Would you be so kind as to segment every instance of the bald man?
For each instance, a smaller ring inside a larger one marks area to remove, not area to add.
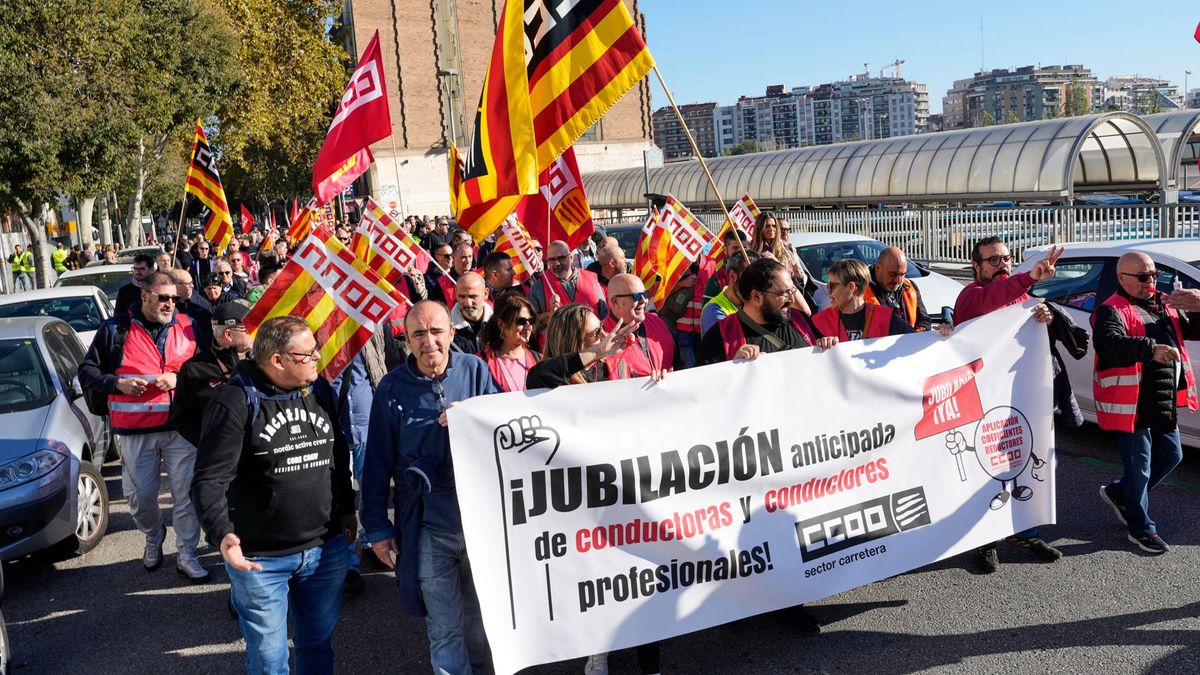
[[[456,301],[450,313],[451,323],[456,332],[453,342],[454,347],[466,353],[475,354],[480,353],[479,335],[485,322],[491,318],[493,309],[491,303],[487,298],[487,289],[484,278],[476,272],[466,272],[458,281],[455,286]]]
[[[1157,288],[1160,273],[1152,259],[1143,253],[1128,252],[1117,263],[1117,291],[1095,311],[1093,336],[1095,371],[1093,386],[1098,426],[1114,433],[1123,464],[1122,477],[1100,488],[1101,499],[1110,506],[1128,530],[1127,538],[1137,547],[1154,555],[1170,550],[1148,513],[1148,493],[1176,467],[1182,458],[1178,426],[1178,408],[1197,409],[1197,391],[1185,341],[1200,339],[1200,316],[1176,308],[1197,309],[1196,291],[1178,291],[1170,297]]]
[[[455,332],[446,307],[434,301],[420,301],[405,316],[405,338],[411,354],[406,363],[385,375],[375,392],[369,425],[362,490],[362,522],[373,550],[383,564],[395,569],[401,607],[413,615],[426,617],[431,662],[435,672],[459,673],[484,672],[492,663],[464,539],[456,492],[445,410],[459,401],[501,391],[482,360],[473,355],[450,352]],[[388,510],[394,500],[396,524],[389,519]]]
[[[548,323],[550,315],[560,306],[571,303],[582,304],[591,308],[596,315],[602,319],[608,315],[608,310],[603,289],[596,274],[575,268],[568,244],[563,241],[552,241],[546,251],[546,271],[531,288],[528,297],[538,315],[539,324],[543,327]]]
[[[597,253],[597,260],[594,264],[597,268],[597,274],[601,286],[607,287],[612,278],[629,271],[624,251],[614,237],[606,237],[602,246]]]
[[[863,297],[864,301],[870,304],[878,304],[890,308],[902,317],[910,327],[919,332],[929,330],[933,323],[923,304],[920,292],[914,283],[905,276],[908,266],[908,260],[903,250],[893,246],[882,251],[875,263],[870,268],[870,280]]]
[[[610,379],[621,379],[649,376],[657,380],[664,374],[679,366],[675,342],[667,325],[655,314],[647,310],[649,295],[639,277],[628,272],[614,276],[607,286],[607,298],[610,315],[603,320],[604,331],[611,332],[617,329],[618,325],[639,324],[634,333],[628,336],[623,350],[618,354],[605,360]]]

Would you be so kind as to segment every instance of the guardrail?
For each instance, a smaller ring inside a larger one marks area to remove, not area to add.
[[[820,209],[775,211],[776,215],[788,220],[793,232],[823,232],[857,234],[903,248],[911,258],[935,262],[969,262],[971,249],[975,241],[991,235],[1003,237],[1018,262],[1026,247],[1073,242],[1146,239],[1170,237],[1200,238],[1200,204],[1174,204],[1169,205],[1073,206],[1051,206],[988,208],[968,208]],[[715,232],[723,219],[720,213],[697,213],[698,217]],[[618,220],[598,218],[597,224],[616,224]],[[638,222],[623,217],[619,223]]]

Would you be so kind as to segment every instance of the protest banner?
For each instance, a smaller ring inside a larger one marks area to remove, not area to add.
[[[474,579],[497,672],[508,673],[533,665],[625,648],[830,596],[931,563],[1055,519],[1051,370],[1046,328],[1032,321],[1029,304],[993,312],[961,326],[950,338],[925,333],[840,344],[829,350],[802,349],[670,374],[656,386],[644,378],[483,397],[463,402],[448,412],[457,491]]]

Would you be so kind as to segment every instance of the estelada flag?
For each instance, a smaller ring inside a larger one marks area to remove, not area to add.
[[[540,260],[532,244],[531,237],[527,230],[516,218],[511,216],[503,221],[500,227],[500,234],[497,239],[495,251],[506,253],[512,259],[515,283],[521,283],[529,279],[536,270],[540,269]]]
[[[747,242],[752,235],[754,222],[761,212],[750,196],[746,194],[729,208],[729,218],[725,219],[707,254],[708,258],[714,261],[715,269],[719,270],[723,268],[725,261],[723,241],[726,233],[735,226],[747,236]]]
[[[369,196],[365,204],[362,217],[354,232],[351,247],[356,257],[367,262],[370,267],[395,286],[406,270],[414,269],[421,273],[426,272],[432,259],[413,237],[391,218],[389,214]]]
[[[316,336],[319,351],[318,366],[323,375],[332,379],[341,372],[393,310],[407,300],[402,293],[359,260],[326,228],[317,228],[302,242],[273,283],[265,291],[243,321],[252,335],[266,319],[288,315],[304,319]]]
[[[651,70],[655,63],[623,0],[594,0],[576,3],[510,0],[505,3],[484,82],[469,151],[465,155],[455,197],[457,221],[480,242],[494,231],[511,211],[511,204],[487,205],[498,199],[537,192],[538,175],[582,136],[616,102]]]
[[[516,209],[518,219],[532,235],[548,248],[552,241],[559,240],[567,242],[569,250],[573,250],[587,239],[595,230],[574,151],[571,146],[539,176],[539,189],[537,193],[522,197]]]
[[[224,251],[233,235],[233,227],[223,188],[213,155],[200,120],[197,120],[193,147],[185,181],[185,193],[195,195],[210,211],[204,226],[204,238],[211,242],[216,251]]]
[[[661,307],[669,293],[685,274],[692,263],[698,259],[704,249],[714,238],[711,232],[680,202],[668,194],[665,206],[660,210],[656,225],[661,232],[660,242],[657,248],[657,273],[661,281],[654,290],[653,298],[656,306]]]
[[[378,29],[371,39],[349,81],[335,113],[323,145],[314,163],[312,185],[318,206],[326,204],[367,170],[373,160],[369,148],[370,144],[390,136],[391,126],[383,63],[379,45]]]
[[[241,216],[241,229],[243,234],[249,234],[252,229],[254,224],[254,220],[250,212],[248,211],[243,202],[240,206]]]

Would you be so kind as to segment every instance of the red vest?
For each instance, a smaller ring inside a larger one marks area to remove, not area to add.
[[[631,336],[627,340],[626,348],[616,356],[605,359],[609,379],[624,379],[648,376],[655,370],[672,370],[674,357],[675,343],[665,323],[656,315],[648,312],[643,323],[645,334],[645,350],[643,351],[641,340]],[[611,315],[603,321],[604,330],[610,332],[615,328],[616,322]]]
[[[705,256],[700,261],[695,284],[693,285],[691,298],[686,306],[682,315],[676,322],[677,331],[699,333],[702,310],[705,303],[704,296],[704,289],[709,280],[713,276],[715,264]]]
[[[1100,369],[1098,355],[1094,355],[1094,370],[1093,385],[1097,422],[1102,429],[1129,432],[1135,429],[1137,405],[1142,369],[1141,362],[1128,366]],[[1176,391],[1176,406],[1195,411],[1198,407],[1196,386],[1181,328],[1177,311],[1166,306],[1167,314],[1171,320],[1181,357],[1181,363],[1185,378],[1185,388]],[[1115,293],[1103,303],[1115,308],[1129,336],[1142,337],[1146,336],[1145,325],[1141,313],[1134,304],[1121,295]]]
[[[119,377],[153,380],[167,372],[178,372],[184,363],[194,355],[196,348],[196,338],[193,324],[187,316],[177,313],[174,322],[167,330],[164,354],[160,354],[153,337],[137,320],[131,321],[130,329],[125,342],[121,364],[114,373]],[[124,395],[118,392],[109,395],[110,420],[114,432],[137,432],[167,427],[172,393],[151,385],[139,396]]]
[[[484,349],[483,356],[489,371],[496,382],[504,391],[508,392],[512,390],[504,375],[503,371],[499,363],[499,357],[494,354],[490,349]],[[525,355],[523,361],[523,365],[527,371],[539,362],[539,355],[527,346],[525,350]]]
[[[865,311],[863,336],[859,339],[867,339],[890,336],[890,323],[893,312],[891,308],[876,304],[868,303],[863,311]],[[841,319],[841,314],[835,307],[829,307],[813,316],[813,324],[823,336],[837,337],[840,342],[850,341]]]
[[[541,277],[546,308],[553,307],[553,295],[559,296],[561,304],[575,303],[590,307],[599,316],[599,302],[604,296],[603,290],[595,273],[580,269],[578,274],[574,298],[569,297],[559,279],[549,272],[544,273]]]
[[[734,359],[737,352],[746,342],[743,328],[738,313],[734,313],[727,316],[717,324],[725,346],[726,360],[730,361]],[[815,337],[803,313],[796,309],[791,309],[790,314],[791,324],[800,334],[809,347],[815,343]]]

